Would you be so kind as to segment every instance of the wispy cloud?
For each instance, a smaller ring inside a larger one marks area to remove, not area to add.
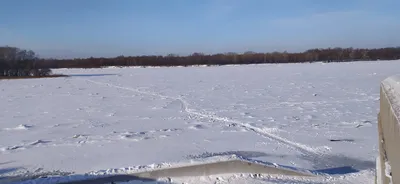
[[[377,14],[372,12],[360,10],[355,10],[353,11],[331,12],[312,14],[307,16],[276,19],[270,21],[270,26],[282,35],[279,36],[290,38],[288,39],[302,41],[306,44],[320,45],[324,47],[331,45],[340,46],[370,47],[393,46],[400,43],[400,39],[397,35],[400,30],[400,22],[398,22],[396,17],[388,15]]]
[[[230,17],[240,6],[240,4],[241,2],[237,0],[213,0],[208,2],[204,14],[205,19],[209,20],[210,21],[217,21],[224,20]]]
[[[371,21],[375,22],[390,21],[394,20],[387,16],[378,15],[373,13],[374,12],[369,12],[361,10],[354,10],[352,11],[341,11],[331,12],[317,13],[304,16],[287,18],[281,18],[272,20],[271,23],[281,26],[285,25],[288,26],[295,25],[293,26],[298,26],[321,25],[337,25],[350,22],[357,23],[371,22]]]

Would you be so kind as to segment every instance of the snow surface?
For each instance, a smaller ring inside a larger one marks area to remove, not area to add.
[[[388,177],[390,182],[389,183],[389,184],[393,184],[392,178],[391,167],[391,166],[387,160],[385,163],[385,173],[386,177]]]
[[[129,173],[210,160],[216,160],[234,155],[244,158],[301,170],[306,170],[324,175],[315,179],[303,178],[294,179],[286,176],[253,176],[236,174],[195,178],[174,178],[172,182],[204,183],[333,183],[373,183],[375,175],[375,158],[378,153],[376,119],[378,111],[380,81],[397,73],[400,65],[399,61],[372,62],[256,65],[209,67],[140,68],[74,69],[58,69],[54,73],[71,74],[69,78],[59,78],[0,81],[0,97],[3,103],[0,108],[0,181],[11,177],[55,174],[68,176],[36,179],[24,183],[47,183],[92,177],[97,175]]]
[[[383,183],[382,169],[384,168],[381,168],[381,162],[380,158],[381,159],[379,155],[378,155],[376,159],[376,171],[375,169],[376,175],[376,184],[380,184]]]

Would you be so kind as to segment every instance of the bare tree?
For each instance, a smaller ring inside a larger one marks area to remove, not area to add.
[[[37,68],[37,64],[38,58],[35,53],[31,50],[25,50],[14,47],[4,46],[6,47],[0,47],[0,76],[18,77],[33,76],[45,76],[51,74],[51,70],[48,68]]]

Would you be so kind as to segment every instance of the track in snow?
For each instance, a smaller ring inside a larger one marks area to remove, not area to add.
[[[155,96],[164,99],[170,99],[175,101],[179,101],[182,105],[182,108],[184,112],[192,116],[208,119],[209,120],[223,122],[229,124],[229,126],[238,126],[243,128],[249,131],[251,131],[261,136],[278,142],[288,147],[288,148],[297,150],[301,152],[302,154],[310,156],[319,156],[323,154],[328,149],[325,147],[320,147],[316,148],[286,139],[270,132],[268,128],[261,128],[253,126],[248,123],[246,123],[228,118],[229,117],[222,117],[215,115],[210,114],[212,113],[206,112],[199,112],[198,110],[190,108],[190,104],[187,101],[180,97],[175,97],[163,95],[154,92],[144,91],[133,88],[125,87],[107,83],[86,79],[86,81],[99,85],[120,89],[126,90],[141,94]]]

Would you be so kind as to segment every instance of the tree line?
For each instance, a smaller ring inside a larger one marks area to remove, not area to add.
[[[47,76],[51,74],[51,68],[98,68],[110,66],[179,66],[202,65],[216,65],[239,64],[283,63],[327,62],[371,61],[380,60],[395,60],[400,59],[400,47],[394,47],[371,49],[345,48],[312,49],[302,52],[296,52],[292,53],[286,52],[261,53],[248,51],[243,53],[227,53],[213,54],[195,53],[185,56],[181,56],[174,54],[170,54],[165,56],[157,55],[131,56],[120,56],[112,58],[99,57],[64,59],[41,59],[31,50],[25,50],[15,47],[6,47],[0,47],[0,76],[17,77],[32,76],[36,77]]]
[[[47,76],[51,74],[51,69],[43,66],[39,66],[38,63],[40,60],[32,50],[26,50],[15,47],[10,47],[6,46],[4,47],[0,47],[0,77],[42,77]]]
[[[174,54],[170,54],[165,56],[157,55],[133,56],[120,56],[113,58],[98,57],[67,59],[43,59],[38,63],[41,67],[54,68],[97,68],[111,66],[179,66],[202,65],[216,65],[239,64],[281,63],[294,63],[317,62],[339,62],[362,61],[387,60],[395,60],[400,59],[400,47],[389,47],[387,48],[368,49],[348,48],[338,48],[312,49],[302,52],[293,53],[285,52],[260,53],[256,52],[232,53],[234,52],[227,53],[213,54],[195,53],[185,56],[181,56]]]

